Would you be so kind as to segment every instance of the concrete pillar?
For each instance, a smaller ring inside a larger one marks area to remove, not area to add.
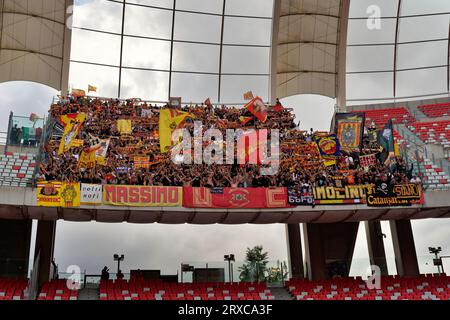
[[[410,220],[399,220],[397,221],[390,221],[390,224],[392,236],[394,250],[397,272],[400,276],[415,277],[420,274],[418,264],[413,234]]]
[[[387,262],[383,240],[383,235],[381,227],[381,223],[378,221],[366,221],[365,224],[366,235],[368,247],[370,261],[371,265],[375,265],[381,268],[381,275],[387,276],[388,274]]]
[[[54,247],[56,227],[56,221],[44,221],[40,220],[38,223],[36,235],[35,256],[35,260],[39,254],[38,279],[38,285],[40,286],[44,283],[50,280],[52,275],[52,264],[54,251]]]
[[[314,224],[308,224],[304,225],[305,248],[305,258],[307,266],[309,280],[323,280],[335,275],[346,277],[349,275],[359,224],[358,222],[349,222],[347,223],[336,223]]]
[[[295,279],[300,279],[304,277],[303,259],[300,230],[300,224],[286,224],[286,231],[288,251],[288,261],[290,269],[290,278]]]
[[[29,257],[32,222],[31,220],[0,220],[0,277],[25,278],[28,276],[28,265]]]
[[[305,254],[307,273],[309,280],[324,280],[328,278],[328,273],[326,267],[325,254],[322,240],[320,230],[320,224],[303,224],[304,236],[305,240]]]

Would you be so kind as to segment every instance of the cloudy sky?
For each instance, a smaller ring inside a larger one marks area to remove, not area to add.
[[[243,260],[246,247],[262,244],[268,252],[271,260],[287,260],[285,225],[198,226],[192,225],[151,225],[58,222],[55,256],[62,272],[68,265],[78,265],[89,273],[97,273],[105,264],[116,270],[111,256],[115,253],[124,253],[126,258],[122,268],[126,273],[131,268],[162,269],[164,274],[174,274],[181,262],[203,263],[222,260],[223,254],[234,253],[238,260]],[[122,5],[115,2],[103,0],[75,0],[74,26],[110,32],[108,34],[74,29],[71,59],[70,87],[86,89],[88,84],[98,86],[98,96],[117,97],[120,40]],[[134,36],[124,37],[124,47],[121,97],[138,97],[158,101],[167,99],[170,43],[172,11],[127,6],[125,33]],[[380,30],[367,31],[366,20],[352,19],[349,26],[349,46],[347,61],[349,71],[347,93],[349,99],[392,98],[393,72],[385,72],[393,68],[394,19],[397,1],[385,0],[352,1],[351,18],[367,17],[367,7],[374,3],[380,5],[382,21]],[[173,70],[180,71],[172,74],[172,96],[182,96],[184,101],[202,101],[209,96],[215,102],[218,98],[219,47],[221,17],[177,12],[174,36],[176,40],[202,42],[198,45],[175,41],[174,48]],[[446,93],[446,47],[450,14],[443,14],[438,16],[405,18],[401,20],[399,41],[435,40],[431,42],[399,45],[401,71],[398,78],[399,96]],[[225,23],[224,44],[252,44],[256,47],[224,46],[222,72],[232,74],[222,77],[221,102],[241,102],[243,91],[251,90],[265,99],[269,98],[270,49],[270,20],[227,17]],[[32,112],[44,115],[57,91],[42,85],[19,82],[0,83],[0,108],[5,116],[0,122],[0,132],[7,129],[7,114],[10,110],[19,115],[28,115]],[[308,95],[283,99],[284,106],[293,107],[303,129],[328,130],[334,109],[334,100],[324,97]],[[443,246],[450,253],[450,220],[413,221],[416,245],[423,273],[435,270],[426,261],[428,246]],[[272,0],[227,0],[226,14],[271,17]],[[423,12],[450,12],[450,2],[445,0],[422,1],[408,0],[403,2],[402,15],[413,15]],[[178,9],[195,10],[216,14],[222,11],[222,0],[177,0]],[[352,273],[361,274],[369,263],[364,229],[361,223],[355,252]],[[383,232],[388,236],[385,240],[391,272],[395,272],[388,223],[383,223]],[[128,2],[154,5],[170,9],[172,0],[132,0]],[[409,69],[428,67],[417,71]],[[194,71],[201,74],[185,73]]]

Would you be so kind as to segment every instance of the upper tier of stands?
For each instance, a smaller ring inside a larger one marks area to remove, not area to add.
[[[61,115],[80,112],[88,114],[87,119],[77,137],[83,146],[74,147],[60,155],[57,154],[61,136],[49,134],[51,138],[45,145],[44,161],[41,167],[41,179],[64,181],[80,181],[85,183],[143,185],[166,185],[201,187],[254,187],[287,186],[300,184],[315,185],[335,185],[336,181],[330,178],[336,176],[336,169],[344,173],[347,183],[362,184],[371,184],[386,178],[389,183],[405,183],[410,181],[409,170],[400,158],[396,167],[387,168],[381,159],[367,172],[359,164],[358,153],[343,152],[337,159],[337,167],[326,167],[313,140],[313,132],[300,131],[294,121],[295,117],[292,109],[269,107],[267,122],[261,122],[246,109],[222,106],[216,107],[201,105],[187,105],[180,109],[195,116],[195,120],[202,122],[204,130],[214,127],[222,131],[235,128],[280,129],[280,167],[276,176],[260,176],[260,166],[248,164],[242,165],[180,165],[173,163],[169,153],[160,153],[158,127],[161,107],[147,104],[138,100],[130,100],[126,101],[90,99],[78,100],[63,100],[51,107],[51,117],[58,120]],[[78,161],[84,148],[89,148],[92,137],[111,140],[109,146],[105,162],[88,168],[80,168]],[[400,123],[405,117],[409,121],[413,119],[405,109],[399,108],[386,111],[389,116],[378,117],[378,124],[384,124],[386,119],[393,118]],[[371,142],[365,135],[362,154],[373,154],[379,152],[379,144]],[[117,125],[119,119],[133,122],[131,134],[120,134]],[[149,156],[150,168],[140,168],[134,164],[134,155],[144,155]],[[185,126],[188,130],[193,131],[193,124],[187,120]]]
[[[445,121],[423,122],[416,122],[411,124],[409,128],[423,141],[428,144],[440,144],[446,147],[450,147],[450,120],[443,120]]]
[[[31,185],[33,181],[33,175],[35,170],[36,164],[36,159],[35,155],[31,154],[17,153],[7,152],[4,154],[0,154],[0,186],[26,187]]]
[[[449,116],[450,116],[450,102],[446,103],[434,104],[426,105],[422,105],[418,107],[427,117],[434,118]]]
[[[409,124],[415,121],[415,119],[405,107],[398,107],[394,108],[379,109],[367,110],[355,110],[354,112],[364,113],[366,117],[366,126],[370,126],[374,122],[378,128],[382,128],[387,124],[389,120],[393,120],[393,124]]]
[[[247,283],[243,282],[230,284],[231,283],[166,283],[159,281],[137,280],[101,280],[99,289],[100,295],[100,300],[274,300],[273,296],[265,283]]]
[[[291,280],[286,283],[286,287],[296,300],[450,300],[450,277],[444,275],[428,276],[423,275],[417,278],[381,277],[380,289],[369,289],[366,284],[360,277],[354,278],[336,278],[324,281],[295,280]]]

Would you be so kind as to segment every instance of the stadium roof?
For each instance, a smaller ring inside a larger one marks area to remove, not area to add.
[[[70,50],[69,41],[64,41],[68,35],[65,27],[66,9],[73,1],[55,0],[0,0],[0,82],[15,80],[27,80],[45,84],[58,90],[64,87],[63,83],[67,83],[68,77],[68,70],[64,70],[64,54],[68,57]],[[67,77],[62,77],[63,73]]]
[[[137,97],[153,101],[167,101],[169,96],[181,96],[185,102],[201,102],[208,96],[212,102],[235,104],[244,103],[242,93],[250,89],[267,101],[275,97],[285,97],[298,94],[318,94],[338,99],[339,105],[408,100],[419,98],[448,96],[450,89],[450,49],[449,40],[450,0],[392,0],[142,0],[74,0],[73,29],[64,28],[64,20],[71,20],[71,8],[65,17],[64,8],[70,6],[71,1],[57,0],[0,0],[2,31],[0,35],[0,82],[11,80],[29,80],[46,84],[58,90],[68,83],[72,87],[85,89],[89,84],[99,87],[99,96],[124,98]],[[380,14],[379,27],[372,28],[376,21],[367,18]],[[66,81],[69,57],[70,48],[70,80]]]

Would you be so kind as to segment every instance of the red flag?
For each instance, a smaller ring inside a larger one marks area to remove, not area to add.
[[[264,123],[267,121],[267,117],[268,113],[267,108],[263,101],[260,97],[257,97],[253,99],[244,107],[249,111],[260,121]]]

